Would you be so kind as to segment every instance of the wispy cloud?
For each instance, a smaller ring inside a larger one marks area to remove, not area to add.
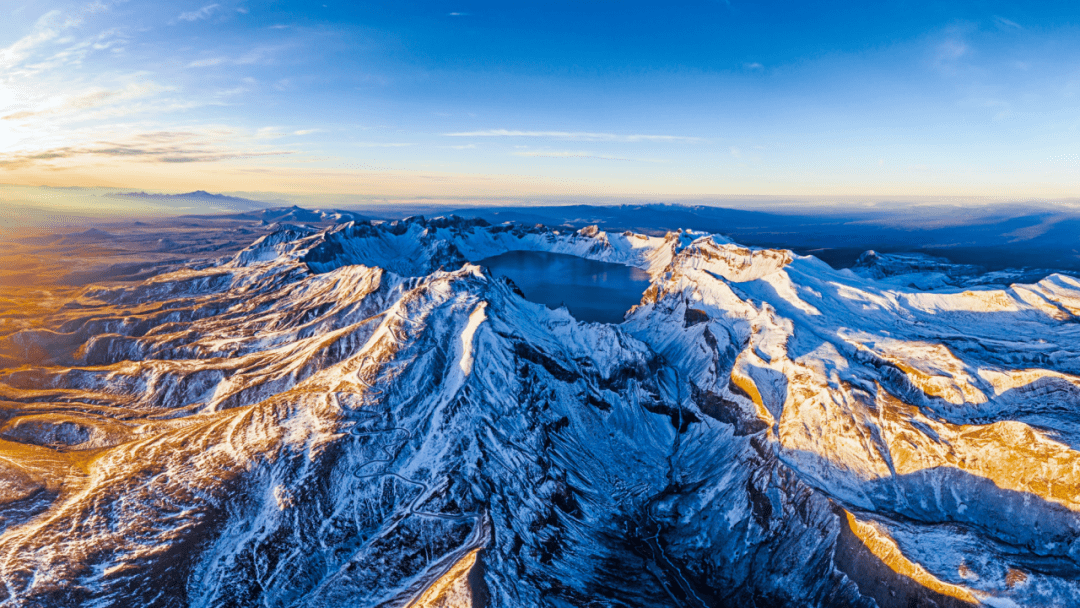
[[[108,29],[89,29],[102,21],[93,15],[117,3],[110,0],[84,0],[89,4],[81,10],[49,11],[20,32],[21,38],[6,41],[0,48],[0,176],[10,171],[61,171],[96,166],[123,167],[161,163],[208,163],[303,154],[246,129],[233,129],[225,125],[204,124],[192,109],[225,103],[224,97],[245,92],[243,86],[223,91],[211,84],[184,85],[182,77],[171,79],[178,84],[163,85],[172,75],[155,67],[155,74],[109,62],[143,32],[139,23],[109,24]],[[175,69],[191,61],[195,67],[245,65],[273,58],[282,46],[257,47],[236,57],[220,46],[203,56],[184,57],[181,63],[164,62]],[[230,5],[204,3],[201,9],[174,18],[174,22],[193,22],[223,16]],[[283,136],[306,136],[318,131],[301,123],[284,130]],[[94,69],[78,69],[96,53]],[[99,62],[109,66],[105,69],[95,69]]]
[[[80,145],[59,146],[38,150],[27,150],[0,154],[0,168],[16,169],[42,163],[50,163],[61,160],[93,157],[108,158],[129,158],[146,162],[171,163],[212,162],[236,159],[287,155],[295,153],[290,150],[256,149],[240,149],[216,142],[205,133],[190,131],[156,131],[132,135],[123,139],[100,140]]]
[[[964,72],[967,67],[967,59],[971,52],[970,46],[960,37],[955,34],[938,42],[931,47],[930,61],[933,68],[941,74],[947,76],[956,76]]]
[[[631,162],[662,163],[667,161],[659,160],[630,158],[605,155],[584,151],[521,151],[511,153],[515,156],[538,158],[593,159]]]
[[[126,87],[118,89],[108,89],[96,88],[65,97],[55,98],[49,103],[34,103],[34,109],[18,111],[0,117],[3,120],[20,121],[43,116],[72,114],[123,101],[153,96],[172,89],[150,81],[129,83]]]
[[[256,130],[255,135],[256,139],[274,139],[286,136],[280,127],[275,127],[263,127]]]
[[[302,136],[322,132],[322,129],[313,129],[291,130],[281,127],[264,127],[258,129],[255,133],[255,139],[276,139],[291,136]]]
[[[997,25],[1003,29],[1024,29],[1021,25],[1011,20],[1001,16],[995,15],[994,20]]]
[[[0,68],[11,68],[28,58],[38,47],[59,37],[61,32],[80,23],[80,19],[63,13],[57,9],[46,13],[39,18],[30,33],[8,46],[0,50]]]
[[[136,147],[103,145],[98,147],[75,148],[67,147],[29,153],[17,153],[0,155],[0,168],[9,169],[23,168],[42,161],[49,161],[79,157],[95,156],[104,157],[136,157],[153,162],[169,163],[212,162],[228,160],[293,154],[291,151],[245,152],[219,152],[179,147],[173,149],[163,148],[140,148]]]
[[[186,67],[192,68],[207,67],[212,67],[224,63],[229,60],[224,57],[215,57],[189,62]]]
[[[498,129],[449,133],[442,134],[448,137],[477,137],[492,138],[496,137],[517,138],[544,138],[575,141],[594,141],[631,142],[673,142],[694,143],[704,141],[704,138],[672,135],[638,134],[622,135],[610,133],[594,132],[548,131],[529,131]]]
[[[28,76],[34,73],[46,72],[66,66],[81,66],[84,59],[94,52],[108,51],[115,56],[125,50],[126,37],[117,29],[113,28],[83,39],[72,42],[70,37],[58,38],[55,43],[68,45],[52,52],[47,56],[32,59],[33,63],[27,62],[21,75]]]
[[[231,65],[235,66],[256,64],[263,60],[271,53],[273,49],[266,47],[261,47],[252,50],[238,57],[215,56],[189,62],[185,67],[194,68],[211,67],[221,65]]]
[[[948,39],[938,45],[936,57],[939,62],[952,61],[958,59],[968,53],[969,47],[964,41],[956,39]]]
[[[1008,118],[1012,115],[1012,104],[1006,100],[991,98],[976,98],[964,100],[959,104],[962,106],[974,107],[986,111],[993,112],[992,117],[994,121],[999,121]]]
[[[18,98],[27,99],[38,97],[43,83],[30,81],[35,77],[53,75],[67,67],[81,67],[87,57],[95,53],[107,53],[114,57],[124,52],[128,38],[121,27],[109,28],[90,35],[81,35],[77,32],[88,16],[107,10],[113,4],[99,0],[71,13],[54,10],[41,15],[26,35],[6,47],[0,48],[0,112],[6,112],[10,109],[2,107],[4,100],[3,90],[7,84],[22,92]],[[69,88],[73,83],[69,75],[63,83]]]
[[[192,22],[205,19],[211,16],[221,5],[215,3],[215,4],[206,5],[195,11],[181,13],[176,19],[180,21]]]

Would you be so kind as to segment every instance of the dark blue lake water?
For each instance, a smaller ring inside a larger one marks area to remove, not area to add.
[[[489,268],[494,275],[508,277],[519,287],[528,299],[555,308],[564,304],[575,317],[583,321],[619,323],[628,309],[639,303],[643,293],[649,286],[648,274],[641,269],[615,264],[595,261],[564,254],[528,251],[512,251],[475,262]]]

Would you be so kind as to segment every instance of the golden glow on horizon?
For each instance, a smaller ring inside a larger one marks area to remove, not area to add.
[[[325,167],[310,168],[257,163],[241,164],[235,161],[158,163],[119,158],[89,163],[71,161],[50,166],[37,165],[0,170],[0,184],[65,188],[113,188],[154,191],[186,192],[199,189],[215,192],[271,192],[287,194],[332,194],[378,196],[507,196],[654,197],[659,198],[724,196],[861,197],[965,197],[993,202],[1073,200],[1078,194],[1064,184],[999,183],[976,187],[961,183],[885,183],[820,181],[785,179],[728,181],[721,179],[702,181],[660,179],[645,175],[621,178],[599,175],[558,176],[537,172],[530,174],[493,174],[419,170],[354,170]]]

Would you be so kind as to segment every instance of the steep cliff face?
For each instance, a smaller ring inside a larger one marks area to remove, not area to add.
[[[2,371],[0,430],[0,597],[11,606],[867,606],[1072,605],[1080,602],[1077,324],[1080,283],[1064,274],[1006,288],[941,288],[930,293],[846,271],[786,251],[746,249],[717,236],[680,232],[661,237],[503,225],[449,218],[411,218],[397,222],[348,222],[323,231],[283,226],[223,264],[164,275],[126,288],[92,288],[52,320],[53,329],[16,332],[5,347],[52,352],[51,364]],[[514,249],[551,251],[637,266],[649,271],[653,285],[622,325],[589,324],[523,299],[512,286],[467,262]]]

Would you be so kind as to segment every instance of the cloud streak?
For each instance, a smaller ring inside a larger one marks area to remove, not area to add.
[[[995,15],[994,20],[999,27],[1013,29],[1024,29],[1021,25],[1016,22],[1011,20],[1004,17]]]
[[[219,7],[219,4],[209,4],[195,11],[181,13],[177,18],[180,21],[193,22],[209,18]]]
[[[123,101],[153,96],[172,89],[152,82],[132,83],[121,89],[94,89],[68,97],[52,105],[35,109],[19,111],[4,115],[0,119],[16,121],[45,116],[76,113]]]
[[[0,68],[12,68],[28,58],[36,48],[59,37],[61,32],[81,23],[79,19],[71,16],[66,16],[58,10],[52,10],[40,17],[35,24],[33,31],[7,47],[0,50]]]
[[[523,151],[511,153],[514,156],[536,158],[552,158],[569,159],[573,158],[606,160],[630,162],[659,163],[663,163],[667,161],[658,160],[638,159],[622,157],[602,155],[584,151]]]
[[[219,56],[206,58],[189,62],[185,67],[192,68],[211,67],[221,65],[232,65],[236,66],[245,65],[251,65],[257,63],[265,58],[273,50],[269,48],[258,48],[238,57],[231,57]]]
[[[170,163],[212,162],[236,159],[289,155],[295,152],[290,150],[249,149],[232,149],[215,144],[202,134],[191,131],[154,131],[134,135],[124,140],[100,140],[92,143],[52,147],[47,149],[18,151],[0,155],[0,169],[19,169],[52,161],[90,157],[109,158],[128,158],[147,162]]]
[[[447,133],[442,134],[447,137],[509,138],[545,138],[571,141],[616,142],[656,142],[679,143],[699,143],[705,141],[704,138],[672,135],[638,134],[621,135],[612,133],[571,131],[530,131],[499,129],[489,129],[476,131]]]
[[[218,151],[180,146],[144,148],[103,144],[97,147],[65,147],[36,152],[0,155],[0,168],[11,169],[27,167],[38,162],[89,156],[110,157],[139,157],[153,162],[172,163],[209,162],[260,157],[291,155],[293,151]]]

